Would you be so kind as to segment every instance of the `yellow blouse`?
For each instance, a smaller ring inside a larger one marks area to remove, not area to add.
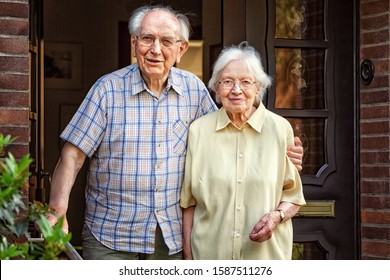
[[[184,208],[195,205],[194,219],[191,235],[191,246],[194,259],[291,259],[293,236],[292,224],[291,219],[279,225],[274,230],[272,238],[262,243],[253,242],[249,239],[249,235],[254,226],[265,213],[275,210],[282,200],[301,205],[305,204],[300,176],[297,170],[286,155],[287,145],[293,145],[293,132],[291,126],[287,120],[267,110],[261,103],[258,108],[244,126],[240,129],[233,125],[224,108],[197,119],[190,127],[184,181],[181,193],[180,205]]]

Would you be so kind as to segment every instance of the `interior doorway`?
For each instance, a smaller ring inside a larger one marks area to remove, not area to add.
[[[103,75],[120,68],[131,61],[123,61],[123,52],[117,50],[128,48],[127,39],[117,35],[121,32],[127,32],[127,21],[130,14],[134,9],[144,4],[143,0],[117,0],[113,3],[103,0],[71,0],[65,1],[45,0],[43,9],[44,35],[46,55],[46,59],[56,59],[61,62],[65,70],[61,72],[54,68],[56,75],[46,75],[45,82],[45,96],[44,100],[45,108],[44,130],[45,150],[44,158],[47,172],[53,172],[61,151],[62,143],[58,137],[83,100],[89,89],[96,80]],[[72,244],[77,248],[81,248],[81,234],[83,222],[83,215],[85,207],[84,200],[84,188],[87,176],[87,162],[80,172],[71,193],[68,215],[69,228],[72,233]],[[202,32],[202,0],[194,1],[169,1],[173,8],[190,13],[194,32],[193,38],[198,38]],[[50,190],[49,176],[45,180],[46,200]],[[156,4],[160,2],[166,4],[165,1],[152,1]],[[130,57],[125,54],[125,60]]]

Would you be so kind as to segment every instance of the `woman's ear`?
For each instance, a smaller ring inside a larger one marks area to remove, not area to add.
[[[181,58],[188,49],[189,47],[189,42],[187,41],[185,41],[180,43],[179,51],[176,59],[176,64],[179,64],[181,59]]]

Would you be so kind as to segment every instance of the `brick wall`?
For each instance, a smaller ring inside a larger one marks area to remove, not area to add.
[[[360,60],[369,59],[374,62],[375,74],[373,81],[368,85],[360,84],[360,91],[360,169],[361,209],[361,253],[362,259],[390,259],[390,93],[389,89],[390,83],[390,37],[390,0],[360,0]]]
[[[10,1],[0,0],[0,133],[5,135],[10,134],[19,138],[8,149],[18,158],[27,153],[28,153],[29,133],[29,37],[29,9],[28,0]]]

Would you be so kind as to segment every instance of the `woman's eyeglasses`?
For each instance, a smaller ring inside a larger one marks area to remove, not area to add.
[[[246,90],[249,89],[252,85],[256,83],[256,81],[252,81],[248,79],[238,80],[226,79],[218,82],[225,90],[231,90],[236,84],[237,83],[242,90]]]

